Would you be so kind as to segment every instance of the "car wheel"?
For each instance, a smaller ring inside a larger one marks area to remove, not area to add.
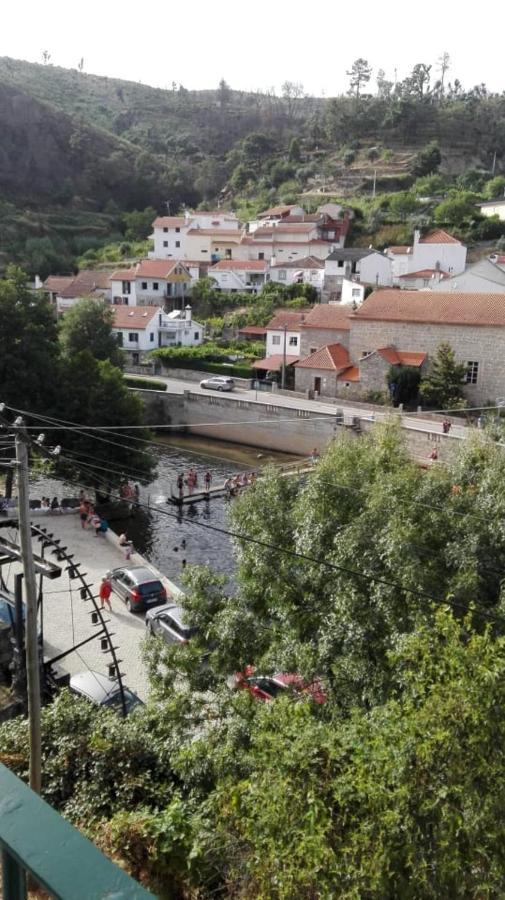
[[[126,598],[125,602],[127,610],[130,612],[133,612],[133,606],[132,602],[130,598]]]
[[[154,635],[154,631],[153,626],[151,622],[148,622],[147,627],[147,631],[150,637]]]

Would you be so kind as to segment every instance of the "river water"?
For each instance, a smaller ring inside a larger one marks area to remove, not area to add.
[[[193,435],[176,435],[158,438],[157,443],[158,466],[156,478],[146,487],[140,487],[140,507],[137,511],[135,517],[111,522],[111,526],[118,534],[126,531],[136,550],[175,583],[179,583],[185,564],[208,564],[217,573],[233,577],[234,567],[231,538],[200,525],[226,528],[228,509],[234,501],[219,497],[178,508],[166,502],[178,474],[193,468],[198,472],[200,487],[205,471],[210,470],[214,483],[220,484],[227,476],[246,471],[257,471],[268,463],[292,462],[296,457],[288,454],[218,441]],[[77,491],[50,479],[42,478],[34,481],[31,488],[31,496],[75,496]]]

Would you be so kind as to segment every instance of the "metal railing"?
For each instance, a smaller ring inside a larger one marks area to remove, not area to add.
[[[0,847],[2,855],[3,900],[27,900],[27,876],[57,900],[100,900],[113,897],[118,900],[154,900],[154,896],[108,859],[85,837],[4,766],[0,764]]]

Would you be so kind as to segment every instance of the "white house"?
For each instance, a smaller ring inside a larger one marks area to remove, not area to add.
[[[58,316],[62,314],[67,310],[71,308],[82,299],[89,298],[106,301],[110,300],[111,291],[110,286],[110,271],[102,270],[81,270],[77,275],[65,277],[51,276],[43,283],[43,289],[55,304]]]
[[[498,216],[500,220],[505,220],[505,198],[498,199],[489,201],[478,204],[478,207],[482,215],[487,217]]]
[[[397,280],[399,287],[408,290],[413,290],[434,289],[442,278],[449,278],[448,273],[435,269],[427,269],[414,272],[408,272],[399,276]]]
[[[233,292],[240,291],[256,293],[260,291],[265,283],[269,280],[268,262],[258,260],[246,260],[224,259],[210,267],[208,271],[208,277],[214,279],[220,290]]]
[[[440,270],[452,277],[464,271],[466,263],[467,248],[457,239],[442,229],[437,229],[422,236],[418,229],[414,233],[413,246],[395,246],[387,248],[386,254],[392,261],[393,284],[398,284],[401,277],[407,274],[428,270]]]
[[[450,278],[442,278],[432,286],[432,290],[441,292],[454,291],[468,293],[505,294],[505,271],[493,262],[485,258],[471,265],[463,272]]]
[[[300,354],[301,334],[301,327],[308,312],[288,311],[281,311],[268,323],[267,328],[266,354],[267,358],[275,355],[284,353],[284,346],[287,355],[298,358]]]
[[[152,306],[131,306],[117,305],[112,307],[114,318],[112,328],[119,345],[125,352],[133,365],[139,364],[146,353],[158,347],[173,346],[196,346],[203,341],[203,326],[192,319],[191,306],[186,306],[185,310],[175,310],[171,312]]]
[[[314,256],[308,256],[294,261],[278,262],[270,266],[270,280],[284,285],[301,284],[308,284],[312,286],[320,293],[323,287],[325,268],[325,261]]]
[[[200,260],[211,265],[222,259],[239,259],[244,258],[244,254],[238,253],[244,232],[237,228],[212,227],[206,228],[192,225],[186,235],[186,256],[193,260]]]
[[[153,251],[149,252],[149,258],[156,259],[192,258],[187,246],[186,236],[191,229],[210,229],[214,231],[233,231],[240,232],[240,223],[235,214],[223,211],[193,212],[186,210],[183,216],[165,216],[157,217],[153,223],[153,233],[149,236],[154,243]]]
[[[392,284],[392,265],[389,257],[371,248],[340,248],[335,250],[325,259],[325,289],[338,291],[344,278],[349,279],[356,278],[359,282],[376,286],[388,286]]]
[[[358,306],[363,302],[365,294],[366,285],[356,281],[344,278],[342,282],[341,289],[340,304]]]
[[[190,272],[184,261],[176,260],[163,260],[147,259],[139,262],[136,266],[129,270],[117,270],[113,272],[110,279],[111,287],[111,301],[113,305],[163,305],[167,298],[184,300],[192,280]]]

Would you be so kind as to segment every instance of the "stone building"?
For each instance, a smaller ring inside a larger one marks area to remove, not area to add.
[[[360,382],[354,384],[355,391],[365,390],[361,378],[367,370],[367,359],[377,350],[393,347],[403,354],[423,354],[433,358],[441,342],[448,342],[455,352],[457,360],[467,366],[466,394],[471,404],[481,405],[505,396],[505,299],[501,294],[421,291],[379,290],[370,295],[360,308],[350,315],[349,350],[350,360],[360,368]],[[375,389],[381,389],[381,385],[374,385]]]
[[[350,364],[348,350],[341,343],[335,343],[323,347],[295,364],[295,390],[300,391],[312,391],[319,396],[335,397],[338,393],[338,379],[340,374],[348,369]]]
[[[300,358],[306,357],[323,347],[330,344],[341,344],[345,347],[349,346],[350,316],[353,310],[351,306],[338,304],[317,304],[310,312],[306,314],[300,326],[301,341],[300,346]]]

